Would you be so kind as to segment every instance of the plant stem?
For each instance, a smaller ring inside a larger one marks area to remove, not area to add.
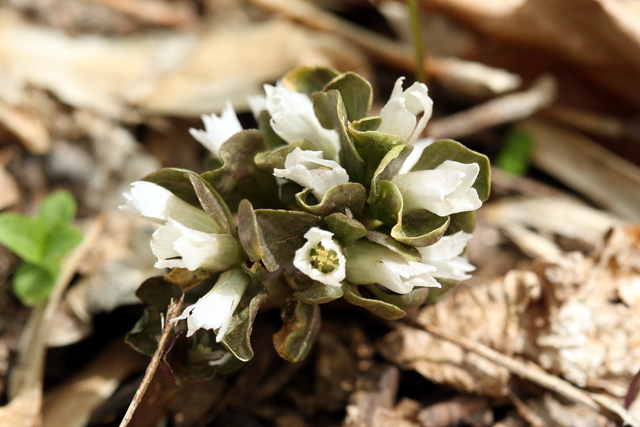
[[[407,0],[407,5],[409,9],[413,41],[414,51],[416,62],[416,80],[423,83],[427,84],[428,82],[427,76],[425,72],[424,59],[425,59],[420,22],[420,11],[416,0]]]

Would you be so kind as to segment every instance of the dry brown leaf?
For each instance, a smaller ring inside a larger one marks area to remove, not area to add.
[[[136,353],[124,343],[122,339],[118,339],[100,354],[97,358],[81,371],[45,394],[43,406],[43,427],[83,427],[87,425],[93,411],[111,396],[114,391],[127,376],[146,365],[148,359]]]
[[[532,46],[550,53],[566,63],[575,64],[577,72],[601,83],[618,96],[640,106],[640,87],[636,84],[640,77],[640,11],[628,2],[616,0],[494,0],[484,1],[458,0],[420,0],[422,6],[438,10],[493,38],[518,46]]]
[[[533,273],[513,270],[504,277],[484,285],[470,287],[460,286],[449,296],[438,303],[423,309],[418,316],[418,321],[423,324],[438,325],[446,325],[447,330],[486,345],[508,355],[519,352],[524,344],[520,338],[520,326],[522,313],[527,306],[531,297],[536,291],[537,279]],[[400,326],[397,330],[384,337],[379,346],[379,350],[384,357],[406,368],[414,369],[432,381],[446,384],[464,392],[495,396],[503,396],[510,377],[509,371],[492,363],[473,353],[469,353],[452,343],[438,339],[427,333],[416,329]]]
[[[620,229],[612,233],[598,254],[593,257],[585,257],[579,253],[567,253],[553,262],[541,262],[536,269],[541,281],[541,305],[539,315],[545,322],[527,331],[529,345],[524,354],[551,372],[561,375],[580,387],[604,390],[611,395],[621,397],[626,394],[630,380],[640,368],[640,312],[637,305],[630,306],[616,301],[620,292],[629,282],[636,283],[640,282],[640,268],[628,264],[628,247],[617,238],[618,233],[627,233]],[[631,249],[635,252],[634,257],[638,258],[638,242],[636,238]],[[627,250],[626,256],[619,257],[621,249]]]
[[[0,9],[0,76],[18,87],[31,86],[51,91],[64,102],[77,108],[86,108],[107,117],[124,117],[133,105],[148,113],[193,116],[220,110],[229,99],[240,109],[247,107],[246,96],[261,92],[262,83],[274,81],[286,72],[299,65],[322,65],[358,72],[372,78],[367,60],[357,49],[333,36],[309,31],[290,22],[272,21],[229,28],[213,27],[201,33],[168,30],[158,33],[126,37],[68,36],[52,29],[27,23],[9,10]]]
[[[533,138],[535,145],[531,161],[538,167],[605,208],[614,212],[624,219],[635,221],[640,220],[640,168],[610,152],[587,137],[578,132],[538,119],[530,119],[523,122],[519,127]]]
[[[0,165],[0,210],[3,210],[16,204],[20,201],[20,195],[17,184],[15,180],[12,175],[8,173],[3,165]]]

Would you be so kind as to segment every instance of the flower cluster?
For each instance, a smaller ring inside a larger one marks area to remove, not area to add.
[[[220,115],[203,116],[204,130],[191,129],[191,135],[206,147],[219,167],[199,175],[187,170],[162,169],[132,184],[124,209],[163,224],[153,235],[151,247],[159,268],[174,268],[161,282],[182,286],[190,295],[200,293],[174,321],[186,320],[187,336],[202,341],[208,332],[216,335],[213,343],[242,361],[252,357],[249,336],[259,305],[270,294],[283,296],[283,319],[291,324],[273,337],[278,352],[289,361],[304,358],[317,334],[319,305],[340,298],[389,320],[401,317],[411,308],[429,302],[475,270],[463,255],[474,225],[474,213],[489,196],[489,164],[487,158],[451,140],[418,140],[433,111],[426,85],[417,82],[405,89],[400,77],[379,116],[368,116],[373,101],[370,83],[355,73],[339,73],[331,69],[303,67],[288,74],[274,86],[265,85],[265,94],[249,100],[260,129],[243,130],[230,103]]]

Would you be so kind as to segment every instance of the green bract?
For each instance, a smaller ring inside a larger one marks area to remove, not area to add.
[[[473,268],[462,255],[475,223],[474,211],[489,197],[490,171],[488,158],[450,139],[412,145],[430,117],[432,106],[426,86],[416,83],[403,90],[403,79],[399,79],[380,116],[369,116],[373,92],[370,84],[360,76],[324,68],[301,67],[287,74],[276,86],[265,85],[266,98],[251,100],[258,121],[260,130],[238,130],[231,106],[220,116],[209,116],[206,131],[191,132],[211,146],[214,168],[200,175],[187,170],[163,169],[144,178],[147,184],[134,183],[125,209],[164,224],[154,238],[156,251],[189,257],[188,269],[175,269],[163,278],[146,281],[140,296],[152,305],[127,340],[136,348],[148,354],[150,341],[157,337],[161,308],[153,294],[153,286],[165,304],[171,287],[188,292],[182,319],[187,321],[189,338],[180,338],[172,352],[183,352],[164,359],[180,361],[173,371],[178,376],[199,378],[210,374],[201,363],[208,359],[210,371],[226,372],[252,357],[250,334],[260,306],[270,295],[281,302],[282,329],[272,337],[278,353],[289,361],[305,359],[321,327],[320,305],[341,298],[387,320],[398,319],[414,308],[437,299],[458,280],[466,279]],[[217,252],[206,246],[215,240],[242,251],[228,271],[215,270]],[[206,264],[197,265],[202,253],[192,254],[195,247],[209,254]],[[190,212],[195,207],[207,213],[211,220]],[[158,195],[149,200],[139,193],[146,189]],[[175,334],[186,329],[182,322],[176,324]],[[223,142],[219,136],[237,132]]]

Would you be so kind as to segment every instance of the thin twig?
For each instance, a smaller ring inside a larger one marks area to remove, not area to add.
[[[436,139],[441,137],[454,138],[468,135],[492,126],[526,118],[532,115],[541,109],[549,106],[555,99],[557,93],[555,79],[549,76],[543,75],[531,85],[528,90],[503,96],[493,99],[464,111],[431,121],[427,129],[427,135]]]
[[[157,369],[169,337],[173,329],[173,325],[170,320],[177,316],[184,300],[184,292],[178,302],[172,301],[168,309],[164,328],[156,350],[145,372],[143,379],[130,404],[125,415],[122,420],[119,427],[125,427],[129,424],[147,389]]]
[[[453,343],[507,369],[512,373],[555,392],[574,402],[581,404],[616,421],[622,421],[626,426],[635,427],[640,427],[639,423],[623,408],[610,400],[598,395],[587,392],[558,377],[549,374],[539,367],[531,362],[527,363],[521,362],[484,345],[463,337],[453,334],[435,326],[420,323],[417,319],[405,317],[401,322],[439,338]]]

